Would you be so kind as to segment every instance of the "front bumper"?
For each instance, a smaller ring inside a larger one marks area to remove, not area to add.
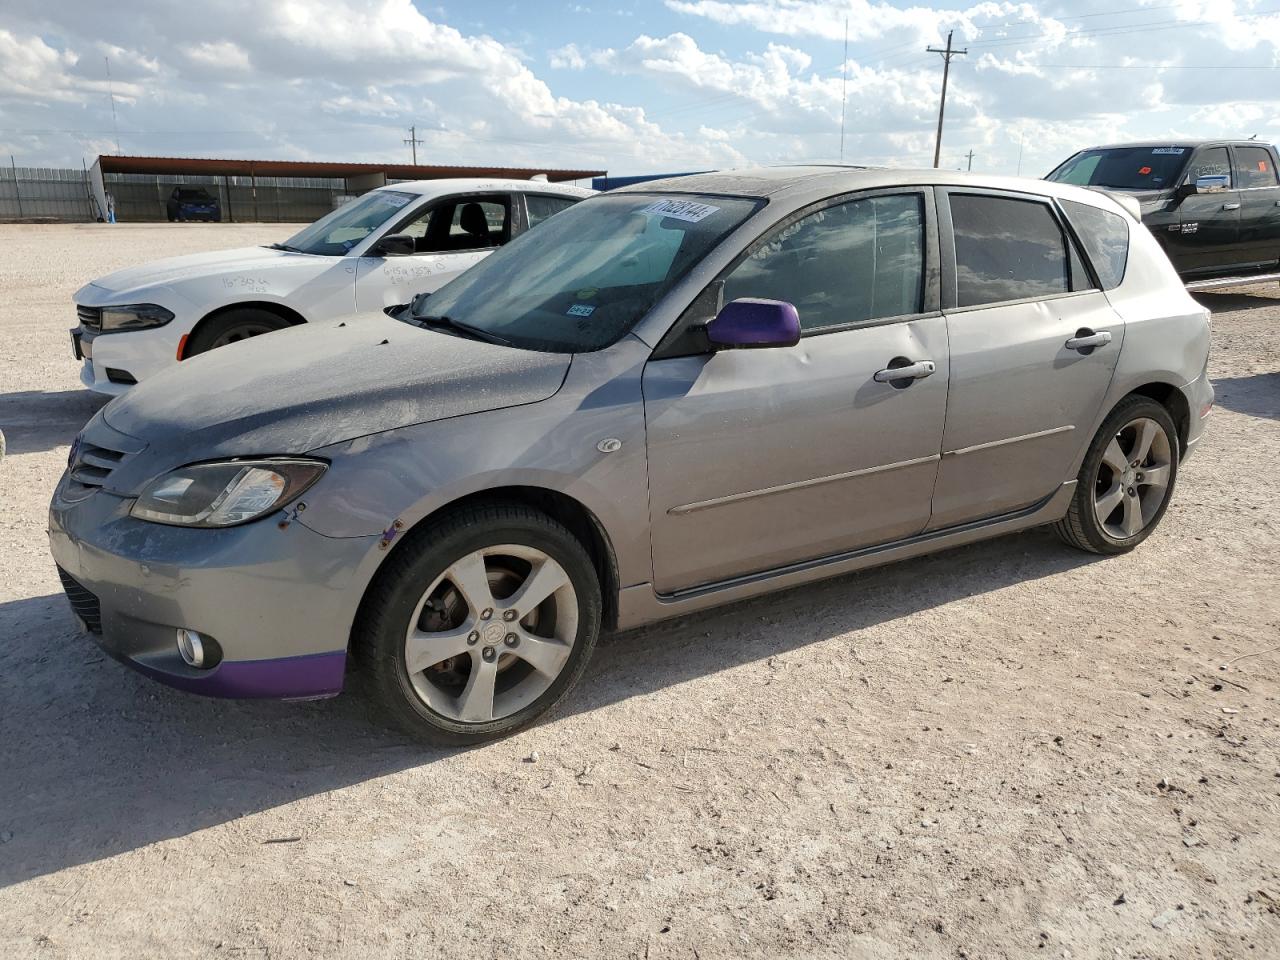
[[[107,654],[170,686],[210,696],[303,699],[333,696],[342,690],[349,634],[360,592],[354,577],[363,560],[375,549],[378,536],[338,539],[318,535],[282,512],[242,526],[223,529],[190,529],[138,521],[127,514],[132,501],[100,491],[72,504],[62,500],[65,478],[54,497],[49,516],[50,547],[76,614]],[[221,662],[207,670],[188,666],[177,650],[176,637],[180,626],[214,639],[221,652]]]

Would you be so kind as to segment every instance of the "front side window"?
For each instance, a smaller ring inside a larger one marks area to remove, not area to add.
[[[1239,188],[1246,189],[1278,186],[1277,174],[1271,153],[1262,147],[1238,147],[1234,149],[1236,154],[1237,184]]]
[[[1066,238],[1048,205],[1042,202],[990,196],[952,194],[949,198],[955,241],[958,305],[962,307],[1065,294],[1071,289],[1071,267]]]
[[[578,202],[578,198],[538,195],[526,195],[526,203],[528,219],[528,226],[531,228],[544,221],[551,216],[568,208]]]
[[[922,313],[924,266],[924,224],[922,196],[916,194],[864,198],[822,209],[767,236],[725,279],[724,302],[742,298],[764,298],[791,302],[797,309],[802,330],[813,331],[876,319]]]
[[[1217,147],[1199,151],[1189,165],[1186,182],[1193,183],[1200,177],[1213,176],[1223,176],[1228,178],[1228,187],[1232,187],[1231,176],[1231,166],[1229,161],[1228,152],[1225,147]]]
[[[332,256],[342,256],[389,221],[403,214],[407,205],[419,198],[417,194],[377,189],[343,205],[291,237],[281,246],[300,252]]]
[[[535,231],[527,231],[431,295],[421,307],[423,317],[445,317],[522,348],[560,352],[599,350],[624,336],[687,272],[757,208],[757,200],[713,196],[621,193],[595,197],[549,219]]]
[[[1129,228],[1127,219],[1117,214],[1075,201],[1063,200],[1062,205],[1097,273],[1103,290],[1115,289],[1122,282],[1126,271],[1129,246]]]

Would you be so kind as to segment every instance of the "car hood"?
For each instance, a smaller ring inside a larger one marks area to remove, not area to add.
[[[171,285],[189,280],[228,274],[258,273],[313,260],[320,266],[333,262],[334,258],[278,250],[265,247],[247,247],[168,258],[117,271],[95,280],[81,288],[75,295],[75,302],[94,307],[101,300],[118,300],[119,295],[146,288]]]
[[[572,361],[570,355],[520,350],[411,326],[379,314],[289,328],[199,355],[151,377],[108,404],[99,414],[112,429],[146,443],[150,455],[161,454],[174,465],[223,456],[294,454],[399,427],[540,401],[557,393]],[[170,467],[153,465],[153,472]]]

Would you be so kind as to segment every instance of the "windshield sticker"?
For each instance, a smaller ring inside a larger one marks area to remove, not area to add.
[[[384,204],[397,208],[401,207],[408,203],[411,198],[407,195],[396,193],[390,193],[381,196],[380,199]]]
[[[1139,168],[1138,173],[1144,176],[1149,174],[1152,172],[1152,168],[1149,166],[1144,166]]]
[[[596,310],[595,305],[573,304],[567,312],[567,316],[588,317]]]
[[[696,223],[717,212],[722,208],[692,201],[672,200],[658,200],[644,208],[639,212],[646,214],[671,218],[692,223]]]
[[[576,292],[576,299],[583,300],[590,300],[595,298],[599,292],[597,288],[591,287],[587,287]]]
[[[1164,147],[1160,148],[1155,148],[1150,152],[1154,155],[1182,155],[1185,151],[1186,148],[1172,147]]]

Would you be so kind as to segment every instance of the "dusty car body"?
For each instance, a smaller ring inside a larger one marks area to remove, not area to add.
[[[1181,460],[1195,448],[1210,408],[1208,313],[1188,296],[1152,237],[1107,196],[1071,186],[928,171],[774,168],[641,185],[584,201],[433,295],[413,323],[377,315],[275,334],[269,352],[238,344],[198,358],[109,403],[80,433],[50,508],[50,544],[74,608],[108,652],[170,685],[219,696],[320,697],[341,691],[351,659],[400,721],[429,739],[466,742],[511,731],[555,705],[578,678],[600,630],[628,628],[773,590],[1046,523],[1081,548],[1117,554],[1138,545],[1160,521]],[[223,527],[190,518],[240,510]]]

